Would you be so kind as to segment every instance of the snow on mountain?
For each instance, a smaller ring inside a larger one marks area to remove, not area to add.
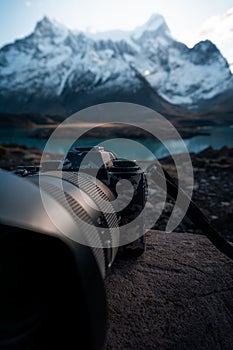
[[[134,94],[135,102],[144,103],[143,99],[150,95],[158,101],[159,96],[170,103],[184,105],[191,107],[198,106],[199,101],[207,100],[233,87],[233,80],[227,62],[216,47],[208,40],[200,42],[191,49],[185,45],[173,39],[164,18],[160,15],[153,15],[147,23],[131,32],[117,31],[98,34],[89,34],[72,31],[57,22],[45,17],[37,24],[33,33],[25,38],[3,47],[0,51],[0,111],[11,111],[15,108],[21,108],[25,110],[34,108],[46,110],[47,103],[61,104],[66,109],[72,105],[75,110],[84,99],[94,102],[104,102],[108,100],[127,99],[131,94],[130,101]]]
[[[167,76],[165,76],[161,82],[161,87],[158,87],[159,94],[172,103],[192,105],[198,104],[198,101],[202,99],[209,99],[222,92],[229,89],[233,84],[232,77],[227,63],[215,46],[208,39],[197,44],[190,50],[183,49],[183,51],[180,55],[180,50],[176,47],[169,47],[169,52],[167,70]],[[150,76],[146,77],[150,82]],[[158,86],[157,80],[154,85]],[[153,74],[151,78],[153,80]]]
[[[133,39],[136,40],[141,38],[143,34],[150,32],[157,33],[160,31],[164,34],[169,35],[170,35],[170,31],[163,17],[164,16],[162,16],[158,14],[155,14],[150,17],[150,19],[143,25],[138,27],[133,31],[132,36]]]

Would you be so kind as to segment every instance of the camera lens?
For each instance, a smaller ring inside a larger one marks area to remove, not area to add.
[[[42,177],[39,190],[39,175],[31,175],[26,179],[1,171],[0,176],[0,190],[1,194],[0,215],[0,269],[1,281],[0,304],[0,348],[8,350],[18,349],[22,350],[53,349],[61,346],[65,348],[100,349],[104,346],[106,327],[106,300],[103,279],[106,270],[115,259],[116,249],[110,247],[115,239],[110,229],[117,225],[117,218],[111,213],[101,211],[102,206],[107,200],[110,206],[112,195],[108,188],[99,181],[91,181],[85,173],[78,184],[76,175],[71,173],[62,180],[63,196],[61,196],[59,184],[60,179],[56,172],[45,173]],[[41,190],[47,199],[47,203],[55,214],[57,221],[64,219],[66,233],[62,232],[49,216],[43,205],[41,198]],[[103,248],[102,240],[107,237],[100,237],[100,228],[106,226],[110,228],[107,238],[110,242],[109,249]],[[84,244],[72,239],[68,234],[75,225],[76,235],[83,238]],[[78,224],[79,220],[84,223],[88,222],[93,229],[86,232],[84,226]],[[98,193],[98,196],[90,197],[90,193]]]

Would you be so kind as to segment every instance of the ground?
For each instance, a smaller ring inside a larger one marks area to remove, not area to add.
[[[139,259],[117,259],[106,280],[108,302],[109,308],[109,323],[106,350],[126,350],[130,349],[147,350],[215,350],[219,349],[226,350],[232,350],[233,336],[233,262],[220,253],[203,235],[183,233],[164,233],[160,231],[150,231],[147,238],[147,251]]]

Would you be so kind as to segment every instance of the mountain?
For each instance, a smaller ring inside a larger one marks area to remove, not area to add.
[[[209,100],[213,108],[213,98],[217,97],[221,101],[233,91],[233,79],[227,62],[213,43],[208,40],[199,42],[191,50],[185,45],[173,39],[164,18],[160,15],[153,15],[146,24],[130,32],[121,31],[95,35],[70,30],[59,23],[46,17],[36,24],[35,30],[28,36],[11,44],[4,46],[0,51],[0,112],[18,113],[27,112],[57,113],[68,114],[93,104],[114,101],[124,101],[142,104],[152,107],[165,114],[187,114],[190,109],[209,108]]]

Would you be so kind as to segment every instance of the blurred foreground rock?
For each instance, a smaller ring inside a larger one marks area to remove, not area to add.
[[[41,160],[42,152],[39,148],[35,147],[29,147],[22,145],[14,144],[11,144],[7,145],[0,145],[0,168],[2,168],[8,170],[14,170],[17,166],[28,165],[39,165]],[[62,155],[61,155],[54,153],[46,153],[45,155],[45,159],[49,160],[54,159],[63,159]]]
[[[0,145],[0,168],[3,168],[9,170],[15,169],[17,166],[22,165],[35,165],[40,163],[41,156],[42,152],[39,148],[33,147],[30,148],[26,146],[14,144],[10,144],[8,145]]]
[[[165,350],[182,349],[197,350],[216,349],[232,350],[233,346],[233,262],[220,253],[204,236],[181,233],[162,233],[158,231],[150,231],[147,238],[148,243],[146,253],[138,259],[117,259],[106,281],[109,309],[109,327],[106,350],[114,350],[137,349],[141,350],[150,349]]]

